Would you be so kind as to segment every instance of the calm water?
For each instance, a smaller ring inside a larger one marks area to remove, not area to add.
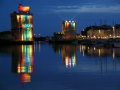
[[[40,43],[42,44],[29,45],[9,46],[5,46],[0,48],[0,90],[120,90],[120,48],[107,48],[89,47],[81,45],[49,45],[45,43]]]

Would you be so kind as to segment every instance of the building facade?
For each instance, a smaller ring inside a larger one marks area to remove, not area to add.
[[[103,29],[99,30],[95,30],[91,29],[87,31],[87,38],[91,38],[92,40],[92,38],[97,39],[103,39],[112,38],[113,33],[112,30],[108,29],[109,30],[101,30]]]
[[[116,28],[116,26],[113,27],[105,25],[101,25],[103,26],[92,26],[88,27],[83,31],[81,31],[82,38],[83,37],[84,37],[88,39],[105,39],[114,38],[118,38],[120,35],[120,28]]]

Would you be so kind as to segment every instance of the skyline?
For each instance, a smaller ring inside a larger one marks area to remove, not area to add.
[[[64,20],[75,20],[77,23],[77,33],[80,33],[80,30],[90,25],[100,25],[101,21],[102,21],[103,24],[104,22],[110,25],[113,25],[113,21],[117,22],[115,23],[120,23],[119,19],[120,19],[119,15],[120,13],[119,8],[120,10],[120,1],[116,0],[105,0],[104,2],[99,0],[94,1],[84,0],[79,1],[77,0],[73,2],[72,0],[67,1],[61,0],[62,1],[48,0],[41,1],[37,0],[35,1],[31,0],[25,1],[10,0],[12,1],[6,0],[1,0],[0,3],[0,13],[1,11],[0,18],[0,32],[8,30],[12,29],[11,28],[10,19],[10,15],[13,11],[17,11],[18,5],[18,4],[22,2],[23,5],[30,6],[31,8],[31,13],[33,13],[34,17],[33,16],[34,26],[34,33],[40,33],[42,37],[43,36],[49,36],[53,35],[53,32],[61,32],[61,28],[62,26],[61,22]]]

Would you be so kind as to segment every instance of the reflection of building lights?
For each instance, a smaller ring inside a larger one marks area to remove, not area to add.
[[[72,67],[70,66],[74,67],[76,64],[76,57],[74,56],[70,56],[72,57],[67,56],[66,58],[65,56],[65,61],[66,67]]]
[[[115,52],[113,48],[113,54],[112,55],[114,60],[115,56]]]
[[[21,51],[22,49],[21,53],[22,51],[21,61],[18,63],[17,72],[18,73],[20,74],[20,78],[21,82],[30,82],[31,80],[31,76],[30,75],[33,71],[33,62],[34,64],[33,59],[34,61],[33,56],[33,49],[32,45],[22,45]]]
[[[113,38],[115,38],[115,27],[113,25],[112,29],[113,27]]]
[[[61,48],[62,52],[62,59],[64,63],[67,68],[76,66],[76,56],[75,47],[67,45],[65,45],[65,46]]]
[[[66,67],[70,67],[71,65],[71,60],[67,57],[66,56],[65,61]]]
[[[83,56],[85,56],[85,52],[86,46],[82,45],[82,48]]]
[[[26,83],[27,82],[31,82],[31,78],[30,74],[23,73],[19,75],[22,77],[20,77],[20,81]]]
[[[81,44],[80,47],[80,53],[82,51],[81,48]]]
[[[85,56],[85,52],[83,50],[83,56]]]
[[[101,51],[102,50],[98,49],[99,53],[99,56],[101,56]]]

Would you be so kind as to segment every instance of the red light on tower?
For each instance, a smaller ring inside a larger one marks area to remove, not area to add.
[[[30,7],[28,6],[24,6],[20,4],[18,8],[19,11],[22,12],[29,12],[30,11]]]

